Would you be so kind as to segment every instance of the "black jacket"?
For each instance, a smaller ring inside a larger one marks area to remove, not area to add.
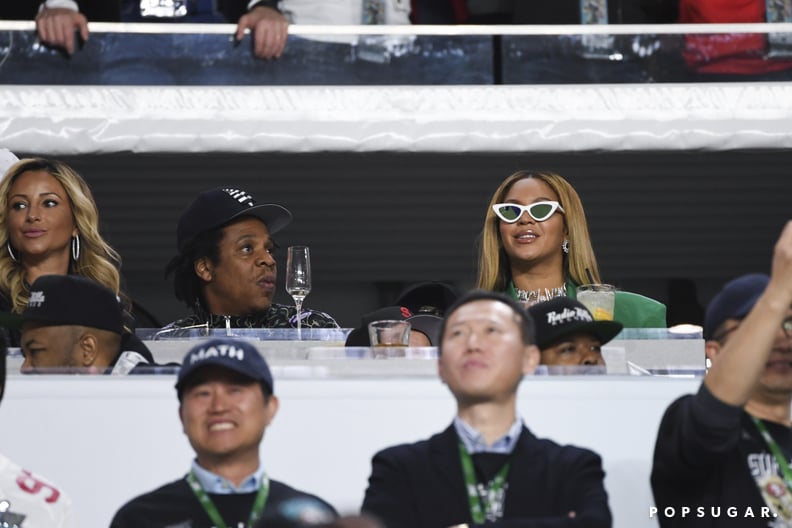
[[[769,528],[774,520],[771,513],[762,517],[762,508],[767,506],[759,491],[754,475],[763,480],[775,476],[782,482],[774,458],[749,415],[740,408],[721,402],[702,384],[698,394],[681,397],[670,405],[663,418],[658,431],[651,476],[651,484],[658,512],[657,517],[662,528],[727,528]],[[792,431],[789,427],[765,421],[765,425],[789,461],[792,454]],[[673,515],[663,515],[666,508],[672,508]],[[682,508],[689,508],[690,512],[684,516]],[[734,508],[732,517],[728,508]]]
[[[608,23],[613,24],[635,24],[672,23],[677,21],[677,2],[672,0],[608,0]],[[531,1],[515,1],[513,9],[513,24],[581,24],[580,0],[558,0],[553,2]]]
[[[85,15],[88,21],[100,21],[115,22],[120,21],[120,4],[119,0],[76,0],[80,11]],[[35,18],[40,6],[43,2],[42,0],[5,0],[0,3],[0,19],[11,20],[31,20]]]
[[[592,451],[572,446],[561,446],[552,441],[536,437],[524,426],[510,460],[503,519],[486,526],[535,528],[566,527],[607,528],[611,526],[611,516],[603,483],[604,474],[599,456]],[[375,455],[362,510],[383,520],[389,528],[443,528],[464,523],[472,524],[467,494],[459,455],[457,435],[452,425],[443,432],[421,442],[388,448]],[[573,510],[576,518],[568,517]]]
[[[187,482],[185,477],[136,498],[124,505],[115,515],[111,523],[111,528],[161,528],[177,526],[189,526],[193,528],[212,528],[213,524]],[[233,527],[246,524],[257,492],[225,495],[208,494],[228,526]],[[317,497],[304,493],[278,481],[270,480],[269,494],[263,514],[264,518],[273,515],[285,501],[297,498],[305,498],[322,503],[329,511],[336,512],[331,506]]]

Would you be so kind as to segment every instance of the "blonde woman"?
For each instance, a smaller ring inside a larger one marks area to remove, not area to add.
[[[80,275],[105,286],[120,298],[125,314],[127,331],[122,335],[122,350],[138,352],[146,361],[154,363],[151,353],[132,331],[131,301],[120,291],[120,258],[117,252],[104,241],[98,230],[98,210],[89,187],[79,174],[65,164],[40,158],[21,159],[9,167],[0,184],[0,233],[5,234],[0,251],[0,310],[22,313],[30,297],[30,285],[42,275]],[[19,334],[15,331],[8,331],[11,346],[19,346]]]
[[[518,171],[504,180],[494,193],[487,209],[484,226],[480,239],[477,288],[506,292],[516,299],[530,304],[563,295],[576,299],[576,287],[583,283],[602,282],[589,235],[585,214],[579,196],[569,182],[559,175],[551,172]],[[634,293],[619,291],[616,295],[614,318],[626,327],[666,327],[665,306],[657,301]]]
[[[5,298],[6,307],[16,313],[21,313],[27,303],[29,295],[28,285],[40,276],[52,274],[75,274],[85,276],[120,294],[120,257],[103,239],[98,230],[98,210],[87,183],[73,170],[63,163],[38,158],[20,160],[9,168],[0,185],[0,231],[4,236],[0,260],[0,292]]]

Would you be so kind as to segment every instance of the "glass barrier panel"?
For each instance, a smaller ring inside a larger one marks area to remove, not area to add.
[[[551,26],[290,26],[286,50],[278,60],[260,60],[253,56],[250,34],[238,43],[233,40],[235,25],[205,24],[92,23],[91,37],[70,57],[39,42],[32,22],[0,22],[0,84],[176,86],[395,85],[585,84],[642,83],[756,80],[775,81],[792,80],[792,24],[603,25]]]

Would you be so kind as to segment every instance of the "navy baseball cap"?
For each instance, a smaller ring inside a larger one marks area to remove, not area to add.
[[[535,324],[536,345],[542,350],[565,337],[581,333],[594,334],[602,345],[613,339],[623,328],[623,324],[615,321],[595,320],[589,310],[580,302],[565,296],[559,296],[544,302],[538,302],[527,309]]]
[[[219,227],[235,219],[245,216],[252,216],[261,220],[267,227],[271,236],[286,227],[292,220],[291,212],[279,204],[257,204],[252,195],[237,188],[224,187],[208,190],[201,193],[194,200],[182,213],[178,221],[177,230],[177,246],[180,251],[184,248],[186,244],[200,234]]]
[[[6,313],[0,314],[0,325],[19,329],[27,321],[41,322],[50,325],[76,325],[110,331],[120,335],[124,333],[123,310],[121,303],[114,292],[93,280],[77,275],[44,275],[35,280],[30,287],[30,294],[27,305],[21,314]]]
[[[194,346],[186,354],[182,362],[175,387],[180,398],[184,388],[193,374],[202,367],[212,365],[226,368],[265,385],[269,390],[270,394],[274,394],[274,382],[268,364],[253,344],[247,341],[229,337],[211,339]]]
[[[726,319],[742,319],[750,312],[758,299],[765,290],[769,282],[769,275],[755,273],[741,276],[726,283],[719,293],[711,300],[706,309],[703,335],[705,340],[711,340],[714,333]]]

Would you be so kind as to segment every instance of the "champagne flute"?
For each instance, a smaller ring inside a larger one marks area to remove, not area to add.
[[[302,305],[305,298],[311,291],[311,272],[309,248],[305,246],[289,246],[288,251],[286,277],[286,290],[294,300],[297,311],[297,319],[298,339],[301,339],[301,315]]]

